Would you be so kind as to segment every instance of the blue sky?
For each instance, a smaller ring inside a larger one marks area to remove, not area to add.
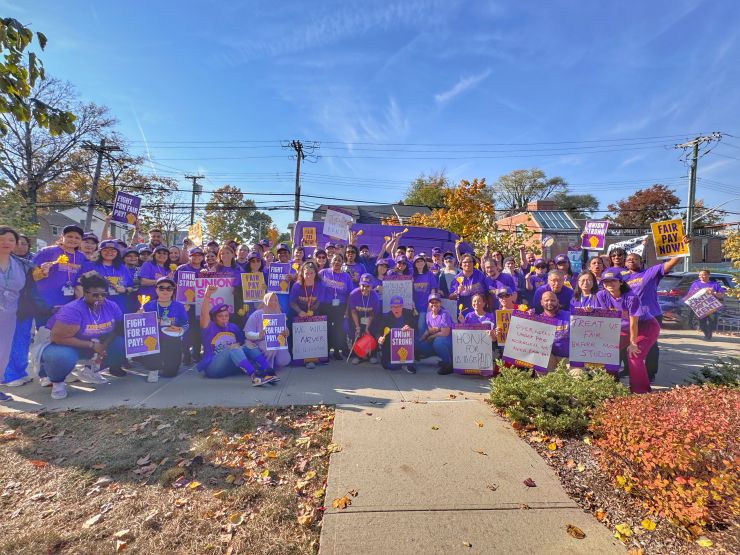
[[[605,205],[657,181],[673,187],[685,205],[688,171],[671,145],[697,133],[717,131],[733,134],[700,160],[698,194],[710,207],[740,196],[740,3],[731,1],[499,2],[441,0],[281,2],[250,1],[58,2],[0,0],[0,10],[45,33],[50,40],[43,57],[48,73],[73,82],[83,99],[109,106],[136,151],[149,155],[156,170],[178,178],[187,172],[202,172],[206,191],[230,182],[245,191],[292,193],[295,164],[280,147],[279,140],[321,141],[317,163],[304,164],[303,194],[389,203],[403,197],[407,184],[420,174],[445,170],[452,181],[484,177],[490,182],[514,169],[535,167],[567,179],[573,192],[592,192]],[[293,204],[291,197],[252,197],[269,205]],[[292,219],[292,210],[270,213],[282,228]],[[328,201],[303,197],[309,207]],[[740,212],[737,198],[724,207]]]

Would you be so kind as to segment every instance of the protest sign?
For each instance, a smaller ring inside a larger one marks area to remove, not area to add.
[[[609,221],[594,221],[590,220],[586,222],[583,233],[581,249],[599,251],[604,250],[606,239],[606,237]]]
[[[260,302],[264,297],[266,290],[266,286],[263,273],[259,271],[255,273],[242,273],[241,277],[243,296],[243,302]]]
[[[234,314],[234,287],[237,285],[236,278],[230,277],[196,277],[195,282],[195,290],[196,296],[195,301],[196,315],[200,316],[202,302],[206,290],[209,285],[214,285],[217,289],[212,294],[210,298],[210,308],[223,304],[229,305],[229,313]]]
[[[689,306],[696,316],[697,318],[702,319],[722,308],[722,302],[713,295],[709,294],[709,288],[702,288],[691,296],[683,299],[687,306]]]
[[[301,243],[303,247],[317,247],[317,240],[316,227],[309,227],[307,226],[302,228],[302,239]]]
[[[266,350],[281,350],[288,349],[287,339],[281,333],[287,328],[286,323],[286,315],[282,313],[274,314],[267,314],[263,313],[262,318],[262,326],[265,333]]]
[[[404,308],[411,309],[414,307],[413,300],[413,278],[409,275],[387,275],[382,277],[382,285],[383,289],[382,294],[383,310],[384,314],[390,311],[390,299],[394,296],[401,296],[404,302]]]
[[[544,236],[542,239],[541,243],[542,247],[547,248],[551,247],[554,244],[555,240],[552,236]]]
[[[196,272],[192,271],[180,271],[177,273],[176,296],[175,300],[184,304],[191,305],[195,303],[196,294],[195,289]]]
[[[487,377],[493,376],[494,366],[494,361],[492,341],[489,333],[491,329],[490,325],[482,324],[456,324],[452,330],[452,350],[453,358],[452,362],[454,373]]]
[[[290,263],[278,263],[274,262],[269,266],[268,277],[268,283],[267,287],[268,291],[272,291],[281,294],[289,294],[289,282],[287,278],[288,275],[291,271],[291,267]]]
[[[557,320],[539,315],[533,315],[518,311],[514,311],[511,316],[507,338],[502,359],[508,363],[529,368],[533,368],[538,371],[547,372],[557,325]]]
[[[293,345],[293,365],[302,365],[306,362],[328,361],[327,316],[313,316],[303,318],[297,317],[293,319],[292,329]]]
[[[568,249],[567,256],[570,263],[571,271],[577,274],[582,270],[582,250],[574,250]]]
[[[676,257],[684,257],[689,256],[689,246],[683,243],[684,234],[683,229],[683,222],[680,219],[651,223],[651,227],[657,260]]]
[[[400,328],[391,328],[390,333],[390,364],[402,364],[413,363],[414,359],[414,329],[404,330]]]
[[[326,212],[323,229],[324,235],[345,241],[349,241],[349,233],[350,227],[353,221],[352,215],[347,211],[334,207],[329,207]]]
[[[188,238],[192,241],[195,246],[201,246],[203,242],[202,231],[202,225],[200,221],[196,221],[193,225],[188,227]]]
[[[619,351],[621,324],[621,316],[618,312],[605,309],[594,309],[587,311],[582,308],[573,308],[571,312],[570,325],[570,339],[569,356],[570,366],[581,367],[585,365],[598,365],[603,366],[608,370],[617,370],[620,364]]]
[[[160,352],[159,329],[156,312],[145,312],[140,314],[136,313],[128,314],[124,314],[124,340],[125,354],[126,358],[131,358],[146,355],[156,354]]]
[[[612,244],[607,247],[607,254],[609,254],[613,249],[620,248],[624,249],[627,254],[634,253],[644,258],[644,242],[648,239],[649,235],[644,235],[639,237],[634,238]]]
[[[138,219],[138,215],[140,208],[141,198],[124,192],[118,191],[115,196],[111,216],[111,221],[126,224],[130,226],[134,226]]]
[[[505,345],[511,318],[512,310],[510,309],[501,309],[495,311],[496,321],[496,328],[501,331],[498,335],[498,345]]]

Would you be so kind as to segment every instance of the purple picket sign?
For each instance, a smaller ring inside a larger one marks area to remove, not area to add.
[[[585,250],[595,250],[599,251],[605,249],[605,239],[609,223],[608,221],[592,221],[590,220],[586,222],[584,229],[581,248]]]
[[[262,327],[265,333],[266,350],[283,350],[288,349],[287,339],[281,334],[286,328],[286,315],[282,313],[274,314],[267,314],[263,313],[262,318]]]
[[[180,271],[177,273],[176,296],[175,300],[184,304],[190,305],[195,304],[196,294],[196,272],[192,271]]]
[[[619,356],[619,349],[621,329],[621,314],[616,311],[603,308],[585,309],[581,307],[572,308],[571,314],[570,329],[569,364],[573,367],[603,368],[612,374],[620,369]]]
[[[124,192],[118,191],[115,197],[111,217],[112,222],[122,223],[130,226],[134,226],[138,220],[138,216],[141,203],[141,198]]]
[[[274,262],[269,265],[267,290],[281,294],[288,294],[290,289],[290,283],[287,278],[291,271],[291,263],[278,263]]]
[[[140,314],[136,313],[124,315],[124,339],[125,353],[127,358],[131,358],[145,355],[156,354],[160,352],[159,331],[159,327],[156,312],[145,312]]]
[[[390,328],[390,364],[404,364],[413,363],[415,357],[414,348],[414,342],[415,336],[413,328],[406,330],[399,328]]]

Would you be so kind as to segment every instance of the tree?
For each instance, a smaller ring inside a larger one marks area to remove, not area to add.
[[[733,280],[737,286],[732,289],[730,289],[726,292],[729,297],[740,298],[740,232],[736,231],[733,231],[728,234],[723,243],[723,251],[724,257],[730,261],[733,269]]]
[[[0,23],[0,53],[4,62],[0,67],[0,114],[8,114],[18,121],[28,123],[33,119],[35,124],[49,130],[51,137],[66,133],[75,132],[74,114],[60,107],[51,105],[31,92],[38,81],[46,79],[43,64],[34,52],[26,51],[33,41],[34,35],[32,31],[13,18],[1,18]],[[43,33],[37,32],[36,37],[42,51],[48,40]],[[9,130],[4,120],[0,118],[0,135],[5,135]],[[24,64],[24,53],[27,53],[27,60]]]
[[[526,210],[527,204],[532,201],[544,199],[557,192],[566,192],[567,184],[562,177],[557,177],[548,178],[543,171],[537,168],[526,170],[515,170],[499,178],[492,188],[492,193],[498,208],[510,214]]]
[[[108,108],[92,104],[80,104],[71,85],[51,78],[43,81],[37,81],[34,89],[35,97],[54,109],[63,110],[73,107],[78,115],[74,129],[68,134],[54,135],[35,120],[22,120],[13,113],[0,113],[0,121],[9,132],[0,138],[0,170],[26,201],[31,209],[32,221],[36,222],[37,203],[40,194],[49,183],[70,173],[81,170],[80,166],[86,159],[82,156],[73,156],[84,140],[97,141],[116,122],[108,113]]]
[[[4,180],[0,180],[0,220],[4,225],[8,225],[14,228],[21,233],[31,236],[37,232],[38,226],[32,223],[28,206],[24,199]]]
[[[445,192],[450,188],[449,183],[443,171],[427,176],[423,173],[412,182],[407,191],[402,203],[406,205],[419,206],[426,206],[432,208],[436,208],[442,206]]]
[[[695,200],[694,217],[694,221],[693,228],[700,228],[714,225],[722,223],[724,218],[722,210],[711,211],[705,207],[705,202],[701,199]],[[685,222],[686,220],[686,212],[685,210],[681,212],[680,218]]]
[[[257,240],[272,227],[272,220],[268,214],[258,211],[253,200],[244,198],[242,192],[234,186],[226,185],[213,192],[205,207],[205,215],[204,220],[210,237],[220,241],[226,241],[235,239],[240,243],[251,243]]]
[[[597,198],[590,194],[570,194],[565,191],[561,191],[548,198],[554,201],[557,208],[568,212],[575,218],[586,219],[595,211],[599,209],[599,202]]]
[[[681,202],[672,190],[661,184],[656,184],[646,189],[639,190],[627,198],[619,201],[615,204],[611,204],[607,207],[614,214],[606,217],[620,227],[631,228],[649,228],[650,223],[671,219],[676,215],[676,209]]]

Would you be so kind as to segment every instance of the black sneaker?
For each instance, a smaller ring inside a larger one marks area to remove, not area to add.
[[[109,370],[110,374],[116,377],[125,377],[127,376],[127,372],[121,368],[120,367],[116,368],[111,367]]]
[[[447,365],[441,365],[437,372],[440,375],[448,375],[452,373],[453,371],[452,367]]]
[[[403,369],[408,373],[412,374],[416,374],[416,369],[414,365],[403,365],[402,368]]]
[[[342,354],[338,351],[334,350],[333,355],[334,360],[340,361],[343,359]]]

